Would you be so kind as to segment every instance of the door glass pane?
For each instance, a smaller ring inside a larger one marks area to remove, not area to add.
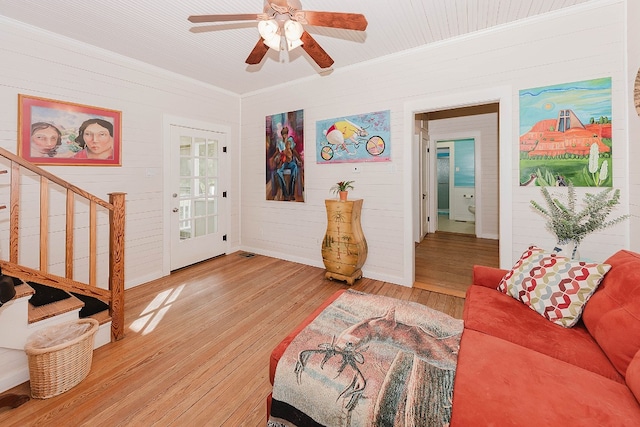
[[[197,148],[196,152],[197,152],[196,156],[206,157],[206,152],[207,154],[206,147],[206,139],[202,138],[195,138],[195,144]]]
[[[191,154],[191,142],[192,138],[189,136],[181,136],[180,139],[180,156],[190,156]]]
[[[210,200],[208,201],[208,205],[207,214],[209,215],[213,215],[217,214],[217,201],[215,200]]]
[[[198,237],[207,234],[206,225],[206,218],[197,218],[194,220],[195,226],[195,230],[194,237]]]
[[[207,215],[206,214],[206,203],[207,205],[206,199],[202,198],[194,201],[195,207],[195,209],[194,216],[198,217]]]
[[[207,187],[208,189],[207,194],[211,196],[215,196],[216,194],[216,184],[217,180],[215,179],[207,179]]]
[[[210,176],[216,176],[217,174],[217,159],[207,159],[207,175]]]
[[[180,201],[179,214],[179,219],[181,220],[185,220],[190,218],[191,216],[191,201],[189,200],[182,200]]]
[[[180,221],[180,228],[179,226],[180,232],[180,240],[188,239],[192,237],[191,234],[191,221]]]
[[[205,182],[206,182],[204,179],[196,178],[194,180],[194,188],[193,186],[194,193],[192,193],[196,196],[201,196],[205,194],[206,192]]]
[[[191,194],[191,179],[180,179],[180,196],[190,196]]]
[[[218,217],[216,214],[215,216],[211,216],[207,217],[208,225],[208,231],[209,233],[213,233],[217,232],[217,221]]]
[[[191,173],[192,169],[192,159],[188,158],[182,158],[181,156],[180,161],[180,176],[189,176],[193,173]]]
[[[217,158],[218,156],[218,141],[216,140],[209,140],[207,145],[208,151],[207,150],[208,157],[213,158]]]
[[[203,159],[195,159],[197,166],[197,176],[205,177],[207,174],[207,170],[206,168],[207,164],[207,160]]]

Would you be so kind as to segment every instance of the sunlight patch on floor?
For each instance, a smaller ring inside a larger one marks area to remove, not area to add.
[[[144,309],[139,318],[132,322],[129,328],[131,330],[138,333],[140,332],[145,335],[153,331],[161,321],[164,316],[168,311],[172,304],[178,297],[182,291],[185,285],[181,285],[174,289],[169,289],[158,294],[150,304]]]

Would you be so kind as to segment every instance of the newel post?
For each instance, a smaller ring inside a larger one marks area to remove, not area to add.
[[[113,206],[113,210],[110,211],[110,236],[109,243],[110,247],[109,268],[109,286],[112,298],[111,302],[110,313],[112,320],[111,330],[112,336],[112,340],[118,340],[124,337],[124,251],[125,211],[125,197],[126,193],[109,193],[109,201]]]

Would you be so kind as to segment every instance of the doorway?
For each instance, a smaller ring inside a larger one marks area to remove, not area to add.
[[[499,260],[499,243],[498,239],[500,227],[499,213],[499,125],[498,118],[500,104],[491,103],[472,106],[432,111],[414,114],[417,129],[428,129],[431,154],[430,162],[433,167],[425,169],[419,166],[418,175],[423,177],[430,192],[428,232],[424,240],[431,239],[438,233],[438,251],[449,250],[448,245],[455,251],[469,251],[468,258],[474,258],[473,249],[486,250],[486,246],[475,243],[494,243],[489,246],[495,254],[494,260]],[[421,285],[417,279],[429,276],[424,274],[424,268],[435,256],[426,256],[419,240],[414,252],[414,285]],[[462,294],[471,281],[471,268],[469,272],[454,278],[450,272],[430,281],[458,280],[460,288],[456,295]],[[455,236],[461,234],[477,240],[463,244]],[[459,154],[464,161],[456,161],[456,143],[460,149]],[[437,265],[428,265],[428,269],[433,272]],[[455,287],[455,283],[446,283],[447,287]],[[450,271],[456,270],[457,266],[450,266]],[[481,223],[484,215],[485,223]]]
[[[229,171],[227,150],[229,130],[225,127],[169,117],[165,122],[165,167],[168,172],[165,182],[165,222],[169,225],[165,228],[166,246],[165,266],[168,272],[226,253],[228,245],[227,240],[229,210],[227,192]]]
[[[171,130],[172,159],[170,172],[172,211],[170,226],[171,232],[171,271],[226,253],[226,236],[225,217],[220,207],[226,196],[223,185],[224,180],[222,163],[223,151],[227,144],[225,133],[172,125]]]
[[[476,180],[475,173],[476,169],[475,142],[474,138],[435,140],[436,154],[436,172],[435,177],[436,181],[434,201],[436,206],[429,206],[430,214],[435,216],[436,220],[435,230],[446,232],[475,235],[476,231],[475,222]]]

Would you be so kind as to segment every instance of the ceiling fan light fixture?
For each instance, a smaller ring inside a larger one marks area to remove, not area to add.
[[[284,25],[284,30],[286,38],[290,40],[295,40],[300,39],[302,35],[304,30],[302,24],[296,21],[292,20],[287,20]]]
[[[270,38],[279,32],[279,26],[277,22],[273,19],[267,20],[261,20],[258,24],[258,28],[260,36],[264,39]]]
[[[281,40],[280,27],[274,19],[268,20],[263,20],[258,23],[258,28],[260,35],[264,40],[264,44],[273,49],[277,51],[281,51]]]
[[[299,39],[295,40],[291,40],[287,39],[287,47],[288,51],[290,51],[294,49],[303,45],[303,42]]]
[[[290,51],[302,45],[301,37],[304,31],[303,27],[299,22],[292,20],[287,20],[284,25],[284,31],[288,49]]]
[[[276,34],[268,38],[264,38],[263,41],[265,45],[277,51],[281,51],[281,45],[282,39],[280,35]]]

